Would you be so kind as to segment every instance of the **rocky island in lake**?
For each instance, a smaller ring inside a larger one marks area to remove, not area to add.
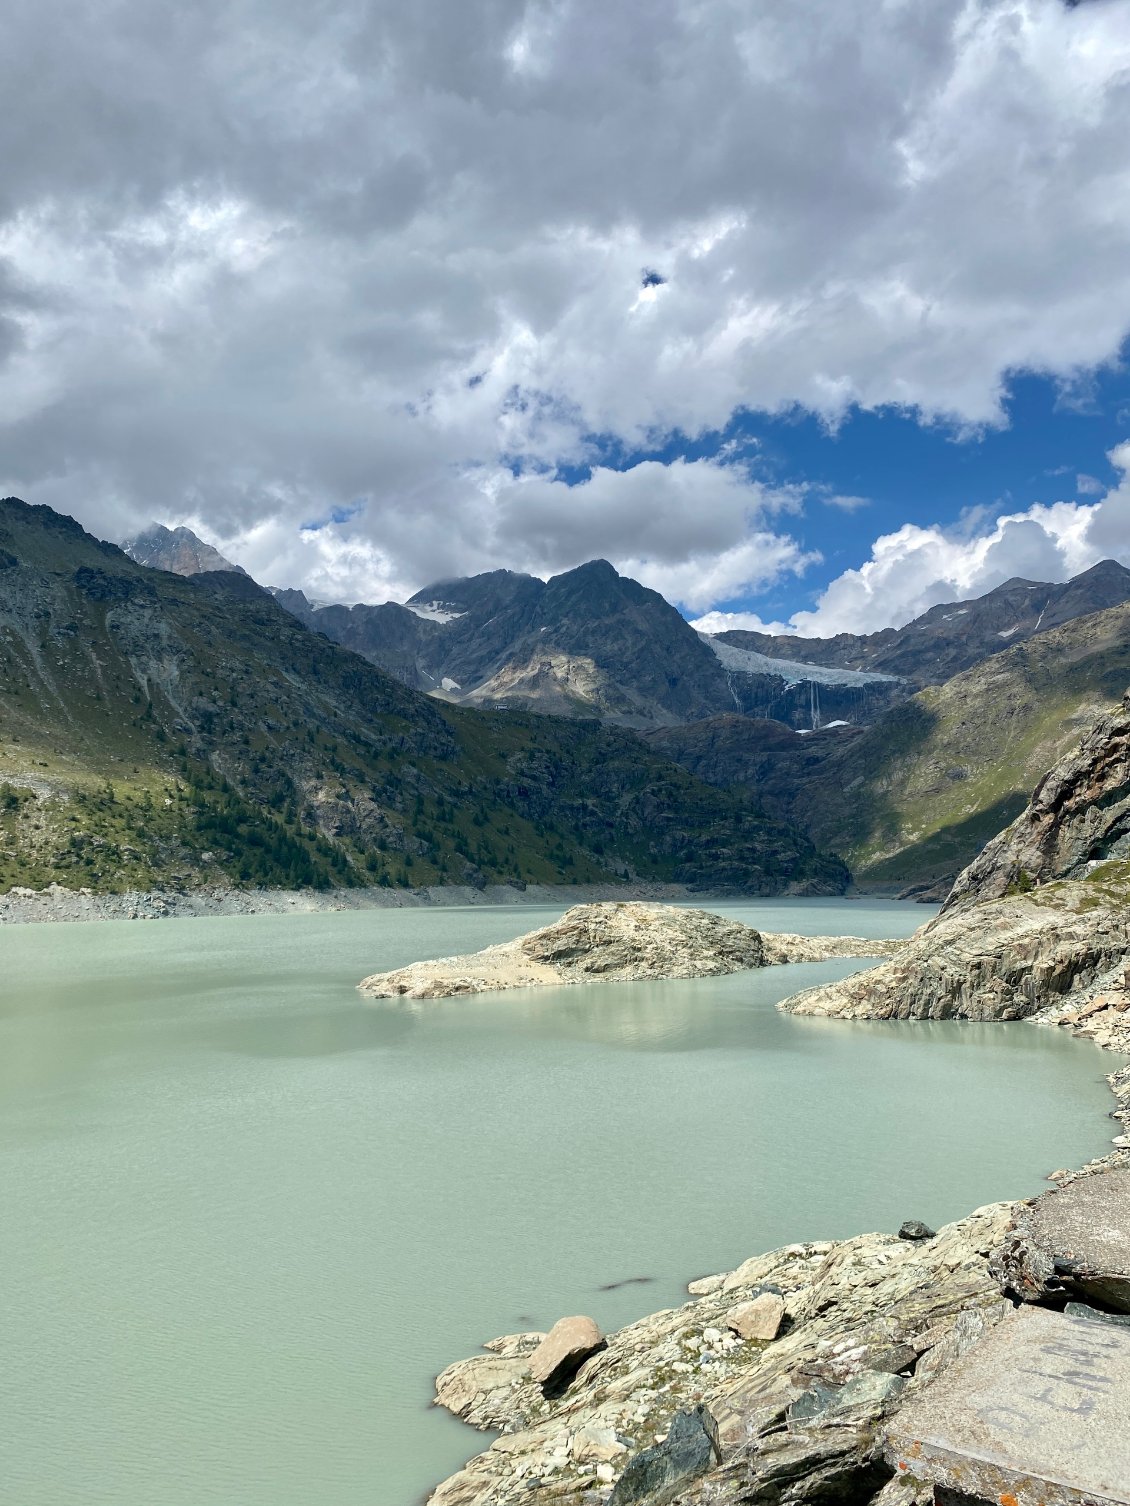
[[[609,902],[573,906],[560,920],[514,940],[470,954],[422,962],[365,978],[358,987],[372,997],[439,998],[518,988],[602,982],[704,978],[788,962],[815,961],[836,957],[886,957],[904,943],[851,937],[807,937],[790,934],[768,934],[704,910],[634,902]]]

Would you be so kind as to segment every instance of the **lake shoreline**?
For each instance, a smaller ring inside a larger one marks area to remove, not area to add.
[[[213,885],[197,889],[167,889],[101,894],[84,889],[72,890],[55,884],[39,891],[16,887],[0,897],[0,925],[21,924],[204,918],[234,916],[325,913],[347,911],[478,906],[539,906],[599,901],[695,902],[700,905],[724,902],[802,898],[826,898],[840,901],[865,900],[876,897],[863,893],[832,896],[795,895],[785,891],[777,895],[755,895],[734,891],[704,892],[683,884],[638,882],[598,884],[496,884],[478,888],[468,885],[429,886],[417,889],[396,889],[380,886],[317,890],[239,889]]]
[[[1017,1297],[1001,1257],[1036,1198],[988,1204],[935,1231],[861,1234],[847,1239],[793,1244],[753,1256],[736,1269],[688,1282],[689,1303],[643,1316],[607,1337],[601,1349],[587,1357],[560,1401],[547,1399],[528,1376],[527,1361],[537,1334],[485,1340],[482,1353],[451,1364],[437,1379],[436,1403],[476,1429],[501,1433],[501,1440],[434,1487],[427,1506],[516,1506],[531,1483],[540,1481],[563,1506],[605,1503],[628,1460],[643,1448],[660,1451],[675,1412],[706,1405],[726,1451],[685,1477],[678,1499],[690,1506],[744,1501],[763,1450],[770,1451],[765,1468],[798,1480],[808,1471],[828,1484],[828,1432],[848,1440],[830,1469],[848,1492],[867,1480],[871,1506],[926,1506],[933,1489],[920,1493],[890,1469],[886,1430],[918,1377],[928,1383],[1013,1313]],[[1095,1021],[1092,1002],[1115,980],[1113,971],[1079,992],[1072,1009],[1052,1007],[1012,1023],[1062,1029],[1107,1053],[1130,1052],[1130,1024]],[[1076,1168],[1056,1168],[1045,1177],[1057,1191],[1111,1172],[1130,1177],[1130,1070],[1130,1063],[1104,1076],[1116,1103],[1107,1115],[1121,1130],[1109,1151]],[[741,1329],[750,1309],[769,1300],[780,1305],[769,1328],[758,1335],[752,1364]],[[811,1403],[809,1430],[781,1419]]]

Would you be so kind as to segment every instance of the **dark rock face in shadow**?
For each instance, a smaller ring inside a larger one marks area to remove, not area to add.
[[[706,1473],[713,1464],[722,1462],[715,1419],[706,1407],[699,1405],[691,1410],[676,1412],[664,1441],[644,1450],[629,1462],[609,1498],[608,1506],[631,1506],[635,1503],[644,1503],[648,1506],[662,1506],[673,1499],[688,1482]]]

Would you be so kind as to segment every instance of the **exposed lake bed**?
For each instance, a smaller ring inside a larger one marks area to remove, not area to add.
[[[5,1473],[25,1506],[241,1501],[253,1506],[314,1499],[408,1506],[476,1449],[475,1435],[426,1406],[436,1372],[492,1334],[549,1325],[564,1312],[589,1311],[607,1329],[684,1296],[684,1281],[792,1240],[834,1238],[920,1216],[937,1225],[989,1200],[1034,1194],[1051,1168],[1107,1149],[1110,1058],[1060,1033],[989,1024],[839,1022],[779,1015],[779,998],[867,964],[825,962],[698,980],[410,1004],[361,1005],[353,989],[364,972],[507,940],[561,912],[554,908],[207,919],[192,927],[14,927],[4,932],[6,986],[0,1019],[5,1267],[20,1299],[5,1316]],[[926,917],[914,906],[838,900],[734,903],[710,907],[769,930],[905,936]]]

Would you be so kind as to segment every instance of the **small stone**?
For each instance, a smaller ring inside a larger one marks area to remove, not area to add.
[[[626,1452],[625,1445],[620,1442],[613,1427],[591,1424],[582,1428],[574,1435],[572,1449],[574,1459],[580,1463],[604,1463]]]
[[[611,1463],[600,1463],[596,1469],[596,1476],[599,1481],[606,1484],[611,1483],[615,1477],[615,1472]]]
[[[723,1273],[702,1278],[689,1282],[687,1288],[688,1293],[694,1296],[702,1296],[711,1295],[720,1290],[725,1283],[726,1277]]]
[[[765,1292],[749,1301],[737,1304],[726,1313],[726,1324],[743,1339],[764,1342],[771,1341],[777,1337],[785,1314],[785,1303],[781,1295]]]
[[[712,1345],[720,1341],[722,1337],[722,1331],[715,1327],[708,1327],[703,1330],[702,1337],[703,1341],[708,1345]]]
[[[920,1220],[911,1219],[903,1222],[898,1231],[898,1238],[915,1242],[935,1238],[936,1231]]]
[[[592,1318],[585,1316],[575,1316],[560,1319],[532,1353],[529,1362],[529,1371],[533,1380],[545,1388],[551,1388],[567,1382],[590,1355],[604,1348],[606,1343],[603,1333]]]

